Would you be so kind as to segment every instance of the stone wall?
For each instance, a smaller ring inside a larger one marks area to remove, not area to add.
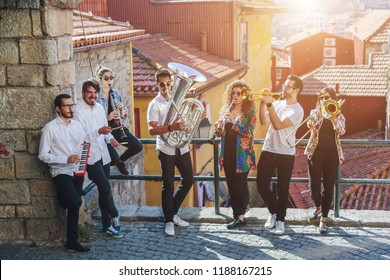
[[[73,15],[73,8],[79,4],[82,0],[0,0],[0,229],[0,240],[51,240],[63,238],[65,225],[63,211],[59,209],[54,188],[46,166],[37,158],[40,130],[46,123],[55,117],[52,104],[55,96],[65,92],[75,97],[79,78],[74,61],[72,45]],[[133,191],[119,185],[114,192],[118,201],[131,202],[129,196],[138,195],[139,191]],[[137,203],[142,203],[142,199],[136,198]],[[121,193],[126,194],[125,200],[121,197]],[[140,188],[141,184],[130,183]],[[133,169],[138,170],[135,162]]]

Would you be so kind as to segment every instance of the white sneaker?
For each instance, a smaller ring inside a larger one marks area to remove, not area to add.
[[[265,228],[270,229],[274,228],[275,227],[276,219],[276,214],[270,214],[265,224],[264,225]]]
[[[175,232],[174,231],[174,223],[170,222],[166,222],[168,223],[165,223],[165,234],[169,236],[174,236]]]
[[[275,232],[276,235],[283,235],[285,231],[285,229],[284,222],[280,221],[276,221],[276,225]]]
[[[185,227],[189,226],[189,223],[181,219],[178,215],[174,215],[173,220],[174,224],[180,227]]]

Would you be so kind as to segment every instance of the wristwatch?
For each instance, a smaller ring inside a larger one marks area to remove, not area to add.
[[[266,105],[268,108],[272,107],[272,102],[270,103],[266,103]]]

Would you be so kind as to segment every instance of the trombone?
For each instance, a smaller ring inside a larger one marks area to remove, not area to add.
[[[315,109],[308,117],[304,120],[292,131],[286,136],[286,140],[289,145],[291,148],[296,146],[307,135],[311,130],[310,128],[300,139],[298,139],[292,146],[289,142],[289,137],[293,134],[295,134],[298,129],[317,114],[321,114],[318,120],[313,126],[314,127],[320,123],[324,118],[326,119],[330,119],[334,116],[337,116],[341,111],[341,107],[344,103],[346,99],[341,99],[337,101],[330,99],[320,105],[320,107]]]
[[[243,88],[242,89],[241,93],[244,97],[244,99],[247,99],[251,101],[255,101],[260,100],[263,95],[267,95],[272,96],[274,101],[280,100],[282,99],[282,95],[281,93],[271,92],[254,92],[248,91],[245,87]]]

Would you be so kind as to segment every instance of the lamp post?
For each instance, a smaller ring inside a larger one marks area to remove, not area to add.
[[[200,121],[198,128],[194,133],[194,138],[209,138],[211,128],[211,124],[208,118],[205,118]],[[196,152],[197,148],[201,146],[203,144],[193,144],[192,154],[193,166],[193,171],[196,176],[197,173],[197,169]],[[194,189],[193,187],[194,193],[194,206],[196,207],[200,206],[197,203],[197,190],[196,183],[194,183]]]

